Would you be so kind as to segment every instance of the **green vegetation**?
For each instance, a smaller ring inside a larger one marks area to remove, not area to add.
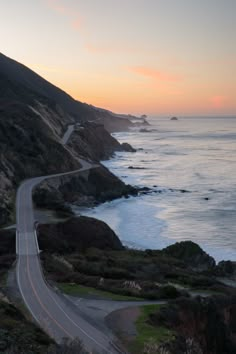
[[[8,352],[30,354],[32,353],[37,354],[45,353],[49,345],[53,343],[51,339],[40,329],[30,322],[26,320],[24,316],[17,308],[10,304],[4,301],[0,301],[0,352],[3,353]]]
[[[59,284],[68,283],[73,283],[79,286],[83,286],[118,295],[118,298],[125,299],[160,299],[166,298],[171,299],[178,297],[187,291],[180,289],[180,290],[169,284],[169,279],[165,279],[163,275],[169,270],[165,265],[166,263],[169,268],[172,261],[167,262],[161,255],[155,254],[151,256],[146,252],[131,250],[126,250],[116,251],[95,249],[90,248],[84,252],[65,254],[58,257],[46,252],[41,254],[47,278]],[[75,294],[78,290],[68,289]],[[114,298],[113,294],[108,297]]]
[[[88,248],[83,251],[74,251],[69,252],[66,247],[67,239],[63,240],[63,234],[61,234],[61,245],[58,241],[56,245],[44,238],[44,245],[47,251],[41,254],[46,276],[55,283],[77,284],[73,288],[64,291],[75,294],[81,294],[80,286],[91,288],[125,297],[130,297],[154,300],[163,299],[174,299],[188,294],[189,289],[198,291],[199,289],[211,292],[227,292],[229,288],[217,282],[210,272],[191,269],[192,261],[186,262],[182,260],[166,254],[166,250],[161,251],[157,250],[148,250],[144,251],[127,249],[115,250],[92,248]],[[53,253],[51,248],[57,247],[57,252]],[[206,264],[207,255],[203,255],[204,260],[204,264]],[[73,244],[76,244],[76,237],[74,235]],[[110,299],[117,295],[109,295]],[[102,239],[100,243],[104,246]],[[186,243],[182,246],[186,248]],[[91,292],[86,290],[86,293]]]
[[[63,292],[70,295],[75,296],[91,296],[103,298],[112,300],[121,301],[133,301],[142,300],[141,298],[129,296],[125,296],[117,294],[116,294],[106,291],[99,290],[91,287],[82,286],[77,284],[67,283],[59,283],[61,284],[57,284],[59,289]]]
[[[156,312],[160,309],[162,305],[148,305],[140,307],[141,313],[136,322],[137,335],[134,341],[130,344],[129,349],[132,353],[138,354],[143,352],[145,344],[151,342],[157,345],[165,341],[168,341],[174,338],[174,332],[162,326],[154,327],[149,323],[149,316]]]

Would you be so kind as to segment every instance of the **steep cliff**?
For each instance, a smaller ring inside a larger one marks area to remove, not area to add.
[[[27,178],[51,173],[64,172],[79,168],[80,164],[74,155],[68,150],[63,147],[53,130],[48,127],[48,122],[44,120],[28,106],[19,102],[14,102],[7,104],[0,104],[0,149],[1,153],[0,166],[0,225],[9,221],[11,213],[14,208],[14,195],[17,187],[21,181]]]
[[[97,161],[103,158],[108,158],[117,149],[122,149],[119,143],[100,125],[99,129],[93,124],[83,123],[88,120],[94,121],[98,119],[100,124],[112,118],[115,127],[117,118],[121,123],[121,128],[130,126],[130,121],[124,118],[120,119],[114,114],[76,101],[64,92],[48,82],[26,67],[0,53],[0,149],[1,153],[0,166],[0,226],[13,221],[15,198],[15,194],[17,187],[22,180],[32,177],[62,172],[66,172],[80,168],[79,157],[84,156]],[[69,124],[75,124],[77,121],[84,124],[84,131],[78,131],[73,138],[69,146],[65,146],[61,143],[61,139]],[[114,178],[115,185],[119,184],[121,190],[126,188],[111,173],[109,179]],[[80,192],[72,180],[69,185],[73,184],[73,191],[75,198]],[[70,194],[63,192],[63,198]]]

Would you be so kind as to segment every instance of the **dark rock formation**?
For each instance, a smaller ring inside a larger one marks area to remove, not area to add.
[[[184,353],[199,354],[234,354],[236,351],[236,296],[215,296],[207,298],[189,298],[179,299],[161,308],[157,313],[150,315],[150,323],[154,326],[164,326],[176,332],[176,338],[168,343],[161,346],[164,352],[170,354],[180,354]]]
[[[33,195],[33,199],[36,205],[39,207],[51,208],[56,209],[65,202],[74,203],[77,205],[92,205],[97,203],[115,199],[129,194],[136,195],[137,191],[134,187],[125,184],[108,170],[103,165],[98,168],[95,168],[78,174],[78,175],[65,176],[56,178],[42,182],[35,190]]]
[[[128,152],[136,152],[136,151],[130,144],[126,143],[122,143],[121,146],[122,150]]]
[[[163,252],[172,257],[174,257],[181,260],[189,267],[199,271],[209,270],[214,268],[215,266],[215,262],[214,258],[210,256],[200,248],[200,246],[195,243],[191,241],[183,241],[169,246],[163,250]]]
[[[142,128],[138,131],[142,133],[151,133],[153,130],[148,129],[144,128]]]
[[[172,117],[171,120],[173,121],[177,121],[179,119],[176,117]]]
[[[82,216],[77,218],[72,218],[64,223],[40,225],[38,229],[40,250],[63,254],[80,252],[90,248],[96,248],[104,250],[122,250],[123,248],[122,244],[119,239],[109,226],[102,221],[92,218]]]
[[[230,277],[234,275],[236,275],[236,262],[228,261],[222,261],[218,263],[214,270],[216,275],[224,277]]]
[[[69,146],[77,153],[81,156],[84,156],[85,158],[89,158],[95,161],[105,160],[109,158],[117,151],[121,151],[136,152],[129,144],[125,143],[121,144],[113,137],[107,131],[102,124],[92,123],[84,123],[82,126],[77,128],[75,132],[71,137],[69,142]]]
[[[142,170],[147,168],[135,166],[129,166],[128,169],[135,169]]]

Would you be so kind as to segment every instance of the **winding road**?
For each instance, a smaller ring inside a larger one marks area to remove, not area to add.
[[[92,165],[86,161],[80,160],[82,166],[79,170],[71,172],[33,178],[23,182],[18,189],[16,203],[17,224],[16,239],[16,252],[18,256],[17,267],[17,282],[24,302],[35,320],[56,342],[60,343],[63,338],[67,337],[73,339],[77,337],[83,341],[85,348],[91,352],[95,349],[97,353],[107,353],[112,354],[123,353],[113,345],[113,339],[109,333],[105,333],[85,319],[71,307],[67,301],[66,301],[48,286],[43,275],[39,255],[39,251],[33,210],[32,193],[34,187],[46,179],[70,174],[74,174],[97,167],[97,165]],[[62,140],[62,144],[65,145],[74,129],[70,125]]]

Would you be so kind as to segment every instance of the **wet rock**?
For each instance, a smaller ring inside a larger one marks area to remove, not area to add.
[[[122,150],[128,152],[136,152],[136,151],[130,144],[126,143],[122,143],[121,146]]]
[[[130,169],[143,170],[147,168],[134,166],[129,166],[128,169]]]
[[[180,192],[183,193],[190,193],[190,191],[183,189],[181,189]]]
[[[141,128],[139,131],[139,132],[146,133],[147,132],[148,133],[152,131],[145,128]]]

